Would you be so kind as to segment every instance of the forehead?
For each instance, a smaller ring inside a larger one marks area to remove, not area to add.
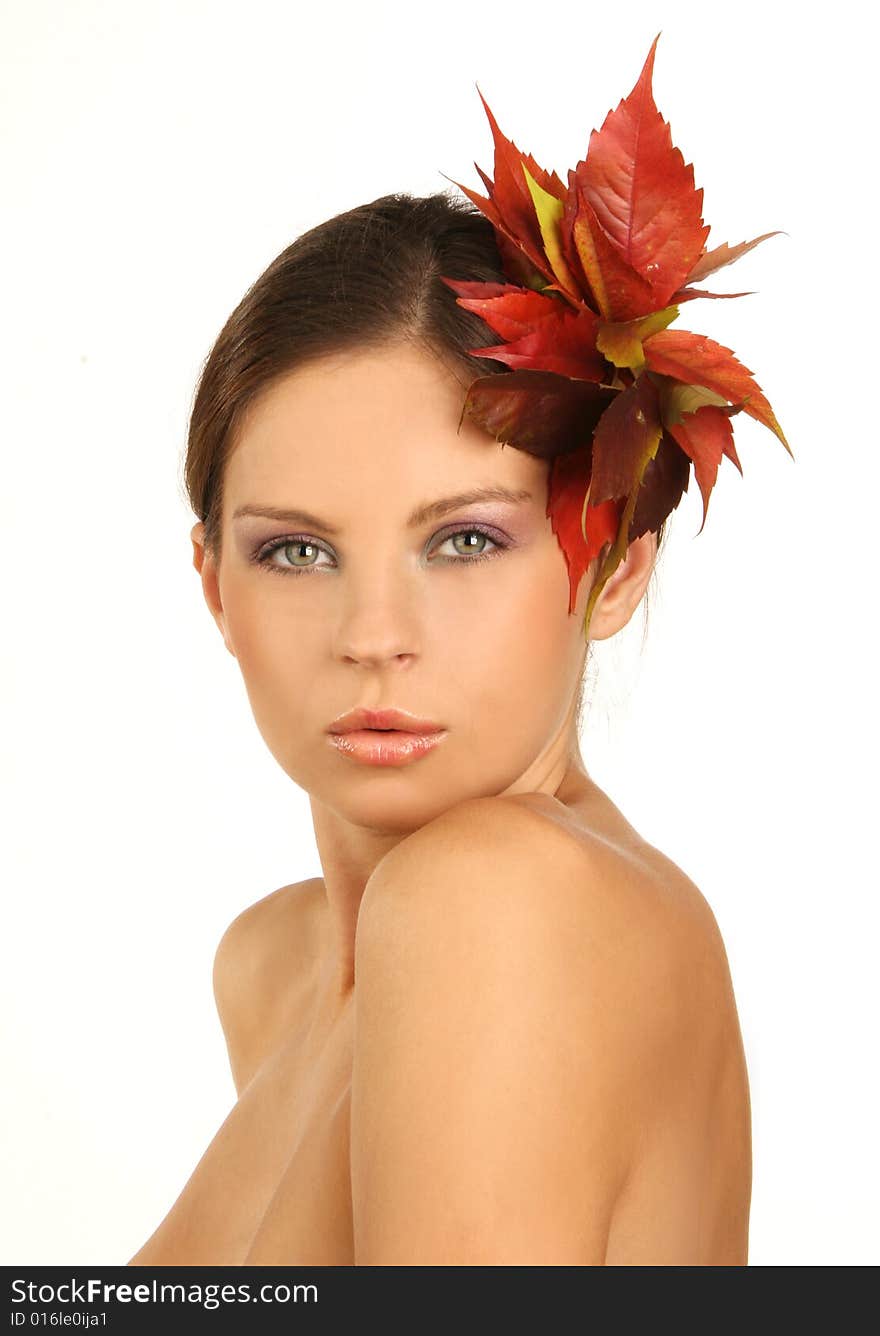
[[[546,475],[546,463],[510,447],[502,447],[493,437],[461,413],[468,384],[475,377],[462,368],[452,368],[431,351],[412,344],[398,344],[326,357],[297,369],[273,382],[247,410],[226,467],[226,497],[229,505],[277,500],[302,501],[304,491],[316,502],[351,496],[353,500],[380,489],[410,494],[438,487],[458,487],[496,482],[520,488],[538,484]]]

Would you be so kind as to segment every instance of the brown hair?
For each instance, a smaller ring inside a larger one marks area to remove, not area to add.
[[[221,330],[203,366],[191,412],[184,469],[185,487],[192,509],[205,526],[205,543],[218,562],[222,546],[221,519],[225,466],[248,406],[279,377],[314,359],[341,351],[407,339],[422,343],[467,372],[465,385],[479,375],[508,373],[505,363],[470,355],[468,348],[497,343],[498,337],[481,318],[463,309],[439,276],[479,281],[510,282],[502,267],[492,224],[468,199],[442,191],[422,198],[398,192],[338,214],[305,232],[286,248],[250,287]],[[663,524],[658,529],[658,545],[663,536]]]

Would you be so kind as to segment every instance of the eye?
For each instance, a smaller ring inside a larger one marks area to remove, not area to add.
[[[284,574],[296,574],[309,572],[319,567],[313,557],[317,554],[328,550],[310,538],[294,536],[275,540],[259,550],[254,559],[256,563],[268,570]],[[284,552],[284,563],[278,563],[272,560],[276,552]]]
[[[252,558],[255,564],[271,572],[286,575],[299,575],[322,569],[335,569],[335,564],[319,563],[316,558],[322,553],[333,556],[326,547],[305,535],[292,535],[274,539],[259,549]],[[508,545],[478,524],[450,531],[435,544],[435,549],[453,543],[453,554],[431,558],[443,564],[462,565],[485,560],[502,554]],[[454,541],[467,538],[463,551]],[[283,560],[275,561],[275,553],[283,553]]]
[[[439,558],[443,562],[458,564],[479,560],[500,554],[504,550],[504,546],[481,527],[471,526],[451,532],[441,539],[439,545],[453,544],[453,550],[459,555]],[[465,539],[472,540],[464,545],[464,550],[455,545],[457,539]],[[486,548],[487,542],[491,547]]]

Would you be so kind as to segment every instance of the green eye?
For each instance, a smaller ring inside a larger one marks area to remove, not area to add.
[[[255,559],[257,564],[268,570],[284,574],[309,572],[320,567],[313,561],[305,561],[298,565],[295,557],[291,560],[291,553],[303,556],[302,552],[297,553],[297,549],[311,549],[312,553],[326,552],[327,550],[308,537],[280,537],[259,552]],[[286,564],[280,564],[273,561],[274,554],[283,550]]]
[[[296,565],[295,560],[291,560],[289,554],[291,550],[298,548],[311,548],[314,553],[319,550],[315,544],[303,541],[303,542],[284,543],[283,548],[286,560],[290,560],[292,565]]]
[[[308,536],[294,536],[282,536],[272,541],[256,553],[253,559],[256,564],[271,572],[287,575],[296,575],[320,569],[335,569],[333,565],[308,559],[324,553],[332,557],[328,549]],[[468,526],[448,533],[435,544],[435,548],[460,539],[467,540],[464,552],[457,545],[454,549],[457,555],[443,556],[432,558],[442,564],[455,565],[470,564],[502,554],[508,548],[506,544],[479,526]],[[273,558],[278,551],[284,552],[284,562],[276,562]],[[483,544],[479,551],[472,550],[477,544]]]
[[[471,550],[462,553],[460,549],[456,548],[460,555],[456,557],[440,557],[436,559],[442,562],[453,564],[461,564],[479,561],[501,554],[506,550],[507,545],[481,527],[477,526],[470,526],[447,533],[440,541],[438,546],[442,546],[459,538],[483,540],[484,544],[487,540],[491,546],[487,551],[484,545],[483,550],[473,551],[473,542],[466,544]]]

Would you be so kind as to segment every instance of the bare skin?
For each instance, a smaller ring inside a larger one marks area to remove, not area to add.
[[[238,660],[261,734],[286,773],[308,793],[323,877],[276,890],[237,916],[218,948],[213,982],[239,1098],[170,1211],[130,1265],[355,1264],[350,1149],[350,1106],[356,996],[355,951],[359,909],[371,876],[388,852],[466,799],[497,795],[529,806],[579,848],[572,881],[585,898],[599,876],[604,894],[590,900],[590,932],[607,932],[620,956],[622,977],[637,980],[669,939],[703,964],[679,1005],[692,1020],[683,1032],[689,1059],[680,1102],[665,1103],[633,1155],[600,1248],[581,1259],[588,1264],[746,1264],[751,1171],[749,1093],[733,990],[717,925],[702,894],[677,866],[643,840],[585,770],[575,728],[576,694],[586,652],[580,624],[596,563],[581,583],[576,612],[568,617],[568,571],[546,513],[546,465],[517,450],[499,448],[468,422],[457,432],[463,382],[425,350],[402,344],[322,363],[281,381],[257,403],[227,464],[221,560],[204,547],[202,525],[193,526],[194,563],[225,646]],[[438,721],[450,730],[442,745],[413,764],[376,771],[328,747],[325,728],[340,712],[355,706],[402,708]],[[629,621],[647,586],[656,552],[654,534],[635,541],[596,602],[590,638],[609,637]],[[413,529],[406,521],[418,504],[483,486],[501,486],[528,499],[471,503]],[[475,524],[487,526],[504,555],[464,567],[451,540]],[[234,513],[267,503],[317,512],[332,530]],[[286,571],[271,574],[248,558],[275,536],[308,534],[271,555]],[[323,570],[289,574],[307,540]]]
[[[218,956],[217,995],[239,1098],[166,1218],[129,1263],[133,1265],[355,1265],[349,1146],[355,988],[342,999],[333,991],[327,953],[333,938],[324,882],[318,879],[282,888],[249,907],[230,927]],[[610,1265],[746,1265],[751,1163],[749,1090],[734,997],[722,954],[713,982],[717,1026],[691,1066],[692,1084],[679,1117],[664,1123],[636,1163],[614,1212],[602,1261]],[[717,931],[702,895],[679,869],[643,841],[605,795],[572,769],[551,804],[566,794],[558,815],[585,837],[584,871],[594,863],[589,847],[600,840],[620,867],[613,895],[636,904],[643,894],[668,901],[673,914],[693,913],[707,951],[718,953]],[[634,939],[627,973],[637,975],[651,949],[651,933]],[[702,1245],[694,1244],[694,1178],[709,1194],[701,1209]]]

